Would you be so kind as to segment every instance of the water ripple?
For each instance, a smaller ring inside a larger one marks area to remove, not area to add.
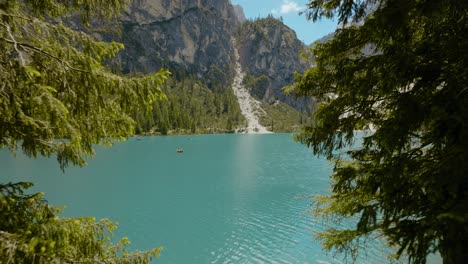
[[[268,135],[219,135],[180,137],[149,137],[118,144],[111,149],[98,148],[96,157],[85,169],[70,169],[64,176],[58,168],[53,171],[54,161],[43,159],[31,160],[19,154],[15,160],[0,151],[1,181],[9,181],[11,176],[18,180],[30,180],[34,171],[37,190],[46,192],[46,199],[53,205],[69,205],[65,212],[68,216],[93,215],[99,218],[107,217],[121,224],[115,237],[128,236],[132,242],[130,249],[149,249],[159,245],[164,247],[161,257],[154,262],[160,264],[252,263],[299,263],[342,264],[342,257],[324,253],[319,243],[314,240],[314,231],[321,231],[329,225],[313,218],[307,211],[310,207],[310,201],[299,197],[329,193],[329,175],[333,165],[325,160],[313,157],[307,148],[292,141],[290,134],[272,134]],[[358,264],[388,262],[384,256],[386,251],[383,241],[376,240],[368,245],[367,254],[358,260]],[[182,155],[175,152],[176,147],[183,147],[185,151]],[[344,221],[340,227],[347,227],[352,223]]]

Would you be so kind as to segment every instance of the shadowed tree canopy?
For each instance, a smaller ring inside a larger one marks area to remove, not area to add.
[[[133,134],[135,122],[129,115],[136,111],[150,111],[154,101],[165,97],[160,88],[170,72],[163,70],[151,75],[138,78],[126,77],[110,72],[104,64],[123,48],[123,44],[99,42],[87,34],[72,29],[61,22],[61,18],[70,19],[80,18],[84,27],[93,19],[107,19],[115,17],[127,5],[127,0],[0,0],[0,147],[7,147],[14,152],[19,146],[29,157],[57,155],[57,159],[62,170],[68,165],[85,165],[85,158],[93,155],[92,144],[110,144],[115,140],[121,140]],[[29,194],[23,191],[30,187],[30,183],[0,184],[0,263],[149,263],[152,257],[158,256],[161,248],[156,248],[148,251],[128,253],[125,246],[130,242],[125,238],[114,244],[109,240],[115,225],[107,220],[96,221],[92,217],[74,218],[58,218],[60,210],[50,206],[42,199],[43,193]]]
[[[313,20],[336,17],[342,26],[331,41],[324,44],[316,44],[313,49],[316,65],[298,77],[293,92],[300,96],[312,96],[322,101],[315,115],[314,126],[304,128],[298,139],[312,148],[314,153],[336,160],[332,181],[332,195],[315,198],[315,214],[340,220],[352,217],[358,219],[354,228],[344,229],[332,228],[318,235],[325,248],[349,253],[355,258],[358,253],[357,249],[368,239],[381,237],[396,249],[396,257],[407,256],[410,263],[425,263],[428,253],[439,252],[445,263],[465,263],[468,258],[468,57],[468,1],[448,0],[314,0],[308,2],[307,17]],[[362,145],[355,145],[356,130],[371,129],[364,137]]]

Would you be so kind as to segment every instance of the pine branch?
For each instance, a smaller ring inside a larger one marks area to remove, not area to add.
[[[66,61],[65,61],[58,57],[48,52],[29,44],[25,43],[18,42],[13,39],[13,40],[0,37],[0,40],[3,40],[8,43],[13,44],[22,61],[22,65],[24,66],[24,60],[21,55],[20,51],[17,48],[18,46],[32,50],[40,53],[56,60],[63,64],[68,68],[72,70],[73,70],[86,73],[91,73],[90,71],[79,69],[72,66]]]

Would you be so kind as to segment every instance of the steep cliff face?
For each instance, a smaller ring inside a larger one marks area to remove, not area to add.
[[[167,67],[177,75],[193,75],[206,80],[215,79],[221,82],[232,79],[234,70],[233,46],[231,40],[233,30],[238,26],[239,22],[234,9],[229,0],[135,0],[122,19],[123,28],[121,41],[125,44],[126,48],[120,55],[124,72],[141,72],[146,73],[153,72],[162,67]]]
[[[332,37],[334,37],[336,33],[335,32],[331,32],[333,33],[330,33],[322,37],[311,44],[310,46],[312,46],[316,43],[318,43],[322,44],[327,42],[332,39],[334,38]]]
[[[227,88],[233,79],[235,72],[234,48],[239,51],[241,66],[246,73],[246,80],[251,93],[263,101],[270,103],[280,100],[298,109],[305,109],[308,103],[305,99],[298,100],[283,93],[282,88],[294,82],[294,71],[302,72],[310,65],[299,58],[299,52],[306,49],[305,45],[297,39],[295,32],[280,21],[272,17],[246,22],[242,7],[237,5],[232,5],[230,0],[133,0],[121,19],[122,37],[110,36],[99,36],[105,39],[122,42],[126,47],[118,56],[124,73],[152,73],[165,66],[179,79],[193,76],[206,82],[209,87]],[[235,45],[232,41],[233,37],[237,40]]]
[[[242,23],[246,21],[246,19],[243,8],[241,8],[243,7],[239,5],[235,5],[233,6],[237,17],[239,22]]]
[[[255,21],[248,21],[241,25],[236,32],[237,45],[240,55],[242,68],[249,74],[246,79],[246,83],[251,89],[251,93],[263,100],[269,103],[279,100],[299,109],[306,109],[308,101],[303,99],[297,100],[290,96],[286,96],[281,89],[285,86],[294,82],[294,71],[304,72],[310,64],[300,59],[299,51],[308,49],[297,37],[294,31],[285,25],[279,20],[272,17],[263,18]]]

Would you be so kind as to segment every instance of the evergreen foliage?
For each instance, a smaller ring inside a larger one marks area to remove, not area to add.
[[[211,82],[212,90],[202,81],[192,78],[187,78],[181,80],[169,79],[163,89],[164,92],[167,96],[167,100],[156,101],[153,105],[153,111],[148,113],[140,111],[135,114],[135,118],[139,124],[137,129],[137,133],[161,134],[165,135],[172,134],[211,133],[233,133],[238,128],[245,127],[245,119],[241,113],[237,99],[230,87],[224,87],[218,82]]]
[[[121,140],[133,134],[135,122],[130,115],[135,111],[150,111],[154,102],[165,97],[160,88],[169,74],[164,69],[152,75],[139,78],[130,78],[111,73],[102,63],[113,57],[124,46],[118,43],[108,43],[98,42],[88,35],[73,30],[60,22],[62,17],[76,13],[86,27],[92,18],[107,19],[116,16],[128,0],[49,0],[45,1],[29,0],[0,0],[0,147],[7,147],[13,152],[19,147],[30,157],[56,155],[61,169],[69,165],[85,165],[85,158],[93,155],[92,144],[110,144],[115,140]],[[116,225],[107,220],[96,221],[92,218],[58,218],[59,210],[50,206],[41,198],[42,194],[24,194],[24,190],[30,187],[29,183],[0,184],[0,263],[149,263],[152,257],[158,256],[160,248],[142,252],[128,253],[124,247],[129,243],[125,238],[116,244],[110,243],[109,236]]]
[[[223,86],[217,82],[210,83],[214,90],[210,89],[208,84],[193,77],[185,77],[185,79],[178,80],[171,77],[162,88],[168,99],[156,101],[151,112],[139,111],[134,112],[133,116],[137,123],[136,134],[157,135],[188,134],[232,133],[243,130],[247,125],[244,117],[241,112],[238,102],[231,88]],[[312,123],[312,118],[309,113],[303,113],[279,100],[272,104],[262,103],[261,108],[265,111],[258,116],[261,124],[273,132],[298,132],[302,125]],[[255,78],[251,75],[251,79],[245,77],[244,81],[253,80],[253,84],[264,82],[266,77]]]
[[[265,18],[249,19],[244,22],[236,29],[235,34],[237,39],[242,41],[247,40],[251,40],[255,42],[270,40],[270,37],[277,27],[284,26],[282,21],[274,17],[270,14]],[[296,37],[293,32],[285,31],[282,33],[284,34],[283,38],[287,47],[291,47]]]
[[[332,192],[330,196],[317,198],[315,211],[318,215],[340,220],[355,216],[359,219],[352,229],[330,229],[319,234],[325,248],[351,253],[355,257],[358,249],[367,238],[382,236],[396,249],[396,257],[407,255],[410,263],[425,263],[428,253],[440,252],[444,263],[465,263],[468,258],[468,104],[468,57],[468,2],[455,0],[371,0],[365,1],[347,0],[341,1],[311,0],[306,13],[312,20],[336,16],[343,26],[329,42],[315,45],[313,51],[317,65],[297,78],[295,93],[323,99],[315,115],[315,126],[305,127],[298,139],[312,148],[314,153],[337,160],[332,179]],[[362,146],[352,149],[356,128],[374,128],[374,132],[364,137]],[[366,47],[373,47],[373,53],[362,54]],[[345,156],[338,151],[351,148]]]
[[[248,88],[250,93],[261,100],[264,96],[266,92],[270,85],[270,80],[267,76],[263,74],[257,77],[249,73],[247,73],[244,78],[243,80],[243,84]]]
[[[305,112],[301,112],[294,108],[280,101],[276,101],[276,102],[272,104],[264,103],[261,104],[261,108],[264,110],[265,114],[261,114],[259,118],[260,123],[268,129],[269,131],[277,133],[292,132],[299,132],[302,126],[309,124],[312,120],[310,114]]]
[[[110,241],[111,232],[116,229],[116,225],[107,219],[97,221],[92,217],[70,218],[60,218],[55,216],[61,212],[60,208],[50,207],[42,198],[42,193],[30,195],[24,193],[24,189],[31,187],[31,183],[21,183],[12,184],[0,184],[0,242],[0,263],[43,263],[47,264],[58,263],[87,263],[91,264],[100,263],[148,263],[153,257],[157,257],[162,248],[156,248],[149,251],[128,253],[124,247],[130,243],[126,237],[114,244]]]
[[[168,73],[163,70],[155,74],[139,78],[129,78],[110,73],[102,64],[104,60],[111,58],[124,46],[118,43],[105,43],[96,41],[88,35],[73,30],[59,22],[56,17],[80,10],[81,18],[85,24],[89,22],[90,16],[110,17],[124,6],[126,0],[100,1],[96,0],[76,1],[14,1],[0,1],[0,74],[2,81],[0,88],[0,146],[6,146],[13,150],[19,145],[26,154],[34,157],[38,155],[49,156],[55,152],[62,169],[69,164],[84,165],[84,157],[93,155],[92,145],[103,143],[110,144],[114,139],[120,140],[133,134],[134,122],[129,115],[135,109],[149,110],[152,103],[164,96],[159,87],[164,81]]]

